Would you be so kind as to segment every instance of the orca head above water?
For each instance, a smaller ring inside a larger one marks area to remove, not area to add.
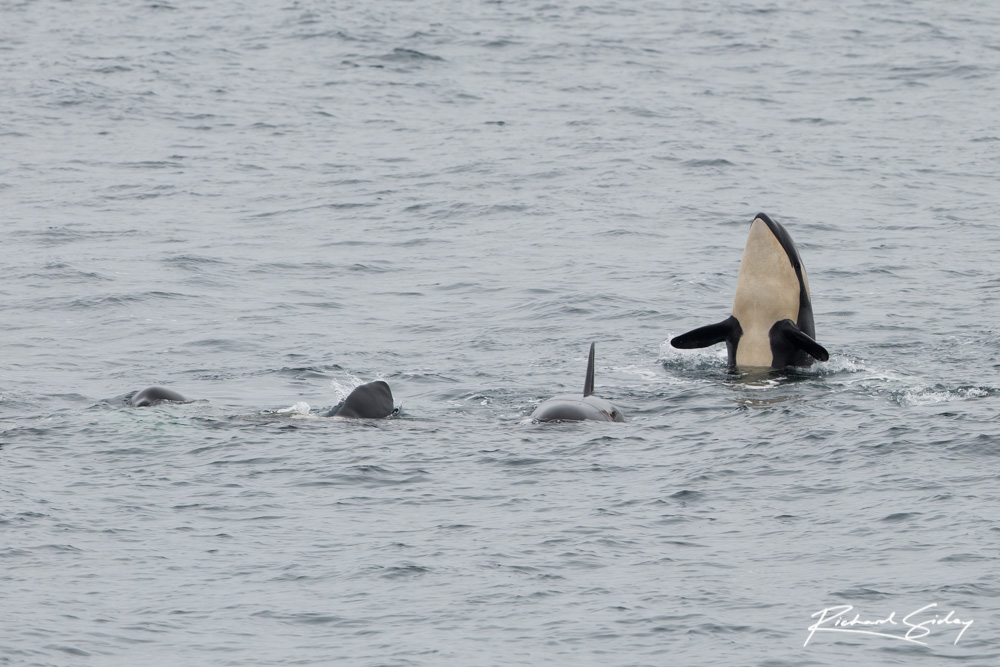
[[[782,368],[788,366],[810,366],[815,360],[826,361],[829,357],[828,351],[815,341],[815,328],[806,272],[793,241],[785,228],[763,213],[758,213],[752,222],[741,262],[731,316],[721,322],[692,330],[671,340],[671,345],[680,349],[704,348],[724,341],[727,345],[730,366],[748,368]]]

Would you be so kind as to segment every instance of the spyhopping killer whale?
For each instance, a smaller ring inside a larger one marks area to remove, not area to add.
[[[815,339],[814,321],[806,273],[792,239],[784,227],[763,213],[758,213],[752,223],[741,262],[731,317],[721,322],[696,329],[672,339],[671,346],[682,349],[702,348],[726,341],[730,367],[761,367],[810,366],[814,360],[827,361],[830,355]]]
[[[157,386],[146,388],[135,393],[129,400],[129,404],[135,407],[146,407],[155,405],[165,401],[180,402],[187,402],[186,398],[180,394],[172,390]]]
[[[532,414],[531,418],[540,421],[550,421],[563,420],[570,421],[591,420],[615,422],[624,422],[624,418],[619,409],[608,401],[593,395],[594,387],[594,372],[595,346],[593,342],[590,347],[587,372],[583,395],[559,395],[545,401],[538,406]]]
[[[349,418],[360,418],[375,419],[387,417],[393,413],[394,409],[393,399],[390,388],[386,382],[380,380],[364,384],[357,387],[350,393],[338,410],[328,415],[332,417]]]

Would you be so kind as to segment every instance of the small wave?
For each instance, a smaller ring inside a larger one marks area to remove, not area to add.
[[[969,65],[949,63],[936,63],[923,66],[900,66],[889,68],[887,78],[893,80],[911,81],[917,79],[940,78],[978,79],[989,75],[989,71],[976,65]]]
[[[123,162],[118,165],[124,168],[147,170],[150,169],[176,169],[183,168],[184,164],[180,162],[169,160],[161,160],[157,161],[145,161]]]
[[[820,117],[797,117],[788,119],[788,122],[794,123],[798,123],[821,126],[827,126],[841,124],[841,121],[836,121],[827,119]]]
[[[91,71],[102,74],[110,74],[124,72],[128,72],[132,71],[132,68],[126,66],[120,65],[110,65],[106,66],[97,68]]]
[[[53,304],[60,308],[64,308],[68,310],[82,310],[87,311],[97,308],[129,306],[133,304],[139,304],[157,300],[169,300],[186,299],[188,295],[170,292],[143,292],[145,293],[95,295],[73,299],[67,302],[61,298],[39,299],[36,304],[43,306]]]
[[[360,41],[341,30],[327,30],[316,32],[301,32],[294,35],[295,38],[304,40],[315,39],[330,39],[349,42],[356,41]],[[302,21],[302,25],[310,25],[314,21]]]
[[[925,406],[956,401],[983,398],[1000,395],[1000,390],[991,387],[973,386],[961,386],[953,388],[948,388],[941,385],[913,387],[892,391],[889,396],[891,401],[903,407]]]
[[[391,53],[381,56],[381,60],[392,62],[432,61],[443,61],[443,58],[411,49],[396,47]]]
[[[284,613],[268,610],[253,613],[252,616],[261,618],[274,619],[293,624],[320,625],[331,623],[343,623],[346,619],[343,617],[312,612],[294,613]]]
[[[338,364],[327,364],[326,365],[304,366],[285,366],[278,369],[267,369],[251,372],[250,375],[266,375],[275,374],[299,380],[318,378],[325,379],[330,371],[341,371],[342,369]]]
[[[736,166],[734,163],[722,158],[716,159],[689,160],[684,162],[682,166],[693,167],[725,167]]]
[[[41,278],[48,280],[61,279],[59,280],[91,279],[103,281],[115,281],[113,277],[101,274],[97,272],[84,270],[63,262],[50,262],[44,266],[39,270],[19,276],[18,279]]]
[[[180,254],[163,259],[162,262],[166,265],[188,270],[199,270],[202,266],[209,265],[224,265],[229,263],[222,258],[191,254]]]
[[[380,577],[388,579],[395,579],[416,577],[433,571],[431,568],[410,563],[397,566],[392,566],[386,567],[376,566],[380,571]]]
[[[368,264],[356,263],[347,267],[350,271],[366,273],[384,273],[392,270],[390,267],[388,262],[382,261],[376,261]]]

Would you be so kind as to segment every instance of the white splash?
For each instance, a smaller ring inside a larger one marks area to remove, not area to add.
[[[343,402],[353,390],[364,383],[364,381],[358,377],[351,375],[345,382],[341,383],[335,379],[330,382],[331,387],[336,394],[336,402]]]
[[[950,389],[939,387],[922,386],[892,392],[891,397],[893,401],[904,407],[924,406],[961,400],[973,399],[986,397],[992,395],[988,389],[981,387],[961,387]]]
[[[290,407],[276,410],[276,413],[281,414],[304,415],[309,415],[311,409],[308,403],[301,401]]]
[[[657,361],[661,364],[665,363],[672,366],[678,366],[693,370],[702,370],[722,365],[728,364],[728,351],[727,346],[720,344],[706,348],[694,349],[682,349],[674,348],[670,343],[672,335],[660,343]]]

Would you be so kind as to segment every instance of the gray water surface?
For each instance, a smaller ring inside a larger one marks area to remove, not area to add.
[[[1000,294],[997,176],[1000,164],[1000,8],[991,3],[598,3],[486,2],[72,3],[43,0],[0,5],[0,342],[0,664],[438,665],[999,665]],[[728,315],[749,223],[762,210],[788,228],[808,269],[818,336],[832,358],[807,370],[743,376],[726,371],[724,349],[674,351],[665,340]],[[627,423],[536,424],[527,417],[545,397],[581,390],[589,343],[597,342],[597,393],[621,407]],[[389,382],[400,414],[383,422],[317,419],[362,381]],[[843,604],[895,637],[807,632],[817,612]],[[151,383],[170,386],[193,401],[131,410],[126,396]],[[903,616],[932,604],[915,621],[942,620],[920,644],[901,641]]]

